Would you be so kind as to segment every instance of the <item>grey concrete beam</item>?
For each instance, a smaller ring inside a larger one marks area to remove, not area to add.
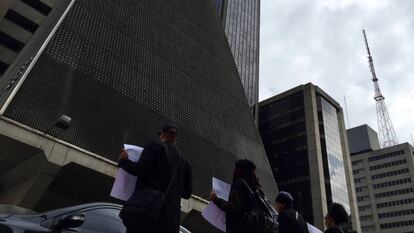
[[[7,19],[3,19],[0,23],[0,30],[19,41],[25,44],[27,44],[33,35],[32,33],[23,28],[16,24],[12,22]]]
[[[45,17],[45,15],[44,15],[35,9],[23,2],[19,0],[17,0],[11,5],[10,9],[11,9],[22,15],[39,25],[44,21]]]
[[[3,63],[9,64],[9,65],[13,63],[16,58],[18,54],[6,47],[2,45],[0,45],[0,61],[5,62]]]
[[[58,0],[41,0],[39,1],[47,5],[52,8],[55,6]]]

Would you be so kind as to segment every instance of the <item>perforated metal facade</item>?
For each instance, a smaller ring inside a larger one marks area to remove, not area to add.
[[[179,145],[192,162],[194,168],[195,194],[206,197],[211,186],[211,177],[215,176],[230,181],[234,160],[238,158],[249,158],[255,162],[265,191],[273,198],[277,190],[259,135],[254,123],[222,25],[211,0],[149,0],[131,1],[77,0],[31,71],[4,114],[7,117],[39,130],[46,131],[63,113],[73,118],[72,126],[58,138],[115,161],[123,143],[143,144],[148,139],[155,138],[159,126],[166,121],[176,122],[180,129],[180,140]]]

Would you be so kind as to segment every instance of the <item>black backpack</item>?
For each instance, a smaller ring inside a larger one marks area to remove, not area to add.
[[[245,184],[250,195],[252,200],[252,211],[245,213],[244,218],[246,226],[247,232],[254,233],[278,233],[277,213],[271,205],[261,190],[252,191],[248,184],[244,181],[243,183]]]

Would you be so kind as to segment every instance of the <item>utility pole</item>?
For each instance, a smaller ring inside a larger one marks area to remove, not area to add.
[[[362,31],[368,55],[368,59],[371,75],[372,73],[372,80],[374,84],[375,95],[374,98],[376,102],[377,117],[378,123],[378,131],[380,138],[381,147],[384,148],[399,144],[398,142],[395,131],[388,112],[384,99],[385,99],[381,92],[378,82],[378,79],[375,72],[373,61],[368,44],[366,34],[364,28]]]

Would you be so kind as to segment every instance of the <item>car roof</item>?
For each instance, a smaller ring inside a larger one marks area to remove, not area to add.
[[[58,215],[66,213],[73,212],[81,211],[86,209],[95,208],[112,208],[121,210],[122,208],[122,206],[118,204],[113,203],[101,202],[97,202],[93,203],[90,203],[78,205],[74,206],[66,207],[61,208],[52,210],[41,213],[38,215],[46,215],[49,217]]]

